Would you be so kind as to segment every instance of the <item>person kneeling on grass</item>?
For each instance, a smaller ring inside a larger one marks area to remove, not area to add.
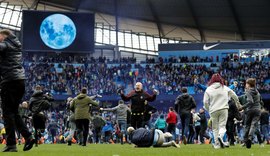
[[[135,130],[133,127],[129,127],[127,130],[128,133],[131,137],[131,141],[134,145],[135,143],[135,147],[151,147],[149,146],[158,147],[168,147],[173,146],[177,148],[180,148],[180,145],[176,144],[176,142],[175,141],[165,142],[165,138],[169,138],[172,137],[172,134],[168,133],[169,132],[164,133],[160,130],[156,129],[151,129],[149,130],[145,128],[140,128]]]

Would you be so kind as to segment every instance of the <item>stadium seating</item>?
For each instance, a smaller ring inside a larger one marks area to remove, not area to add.
[[[34,86],[38,84],[44,86],[45,90],[53,94],[68,95],[72,95],[77,94],[82,86],[87,86],[89,94],[98,94],[109,95],[116,94],[116,90],[120,87],[125,88],[133,88],[127,86],[133,86],[134,82],[141,81],[146,91],[151,90],[154,88],[159,90],[160,94],[178,94],[182,86],[188,86],[190,94],[200,93],[200,90],[194,86],[194,80],[198,79],[199,83],[206,85],[212,73],[219,71],[225,79],[229,82],[228,86],[235,80],[239,81],[239,84],[249,77],[258,77],[258,89],[264,93],[269,93],[270,88],[269,83],[270,75],[269,70],[263,70],[265,69],[269,69],[269,62],[262,61],[248,62],[245,60],[244,62],[234,61],[229,61],[212,63],[199,61],[206,60],[198,57],[191,58],[190,62],[188,58],[178,60],[185,60],[184,63],[177,62],[175,58],[167,59],[159,58],[158,61],[147,61],[150,63],[140,64],[135,64],[133,59],[129,58],[123,59],[125,64],[115,61],[105,61],[107,58],[96,58],[98,59],[84,57],[76,58],[69,57],[69,59],[63,58],[42,57],[23,61],[26,71],[28,80],[27,83],[27,93],[26,97],[30,96]],[[243,91],[243,86],[240,85]]]

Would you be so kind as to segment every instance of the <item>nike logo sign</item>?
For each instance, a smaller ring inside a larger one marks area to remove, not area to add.
[[[221,43],[218,43],[210,46],[206,46],[206,44],[204,44],[203,49],[204,50],[209,50],[219,45]]]

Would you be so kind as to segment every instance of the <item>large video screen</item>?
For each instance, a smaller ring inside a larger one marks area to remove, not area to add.
[[[94,14],[89,13],[65,12],[60,12],[38,11],[32,11],[24,10],[22,20],[22,33],[23,51],[34,52],[44,51],[77,52],[94,52]]]

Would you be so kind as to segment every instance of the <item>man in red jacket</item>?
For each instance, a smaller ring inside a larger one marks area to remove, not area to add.
[[[174,110],[173,107],[170,107],[169,110],[169,112],[167,116],[166,121],[168,125],[167,130],[167,132],[171,133],[173,136],[173,140],[175,140],[175,132],[177,121],[177,115]]]

